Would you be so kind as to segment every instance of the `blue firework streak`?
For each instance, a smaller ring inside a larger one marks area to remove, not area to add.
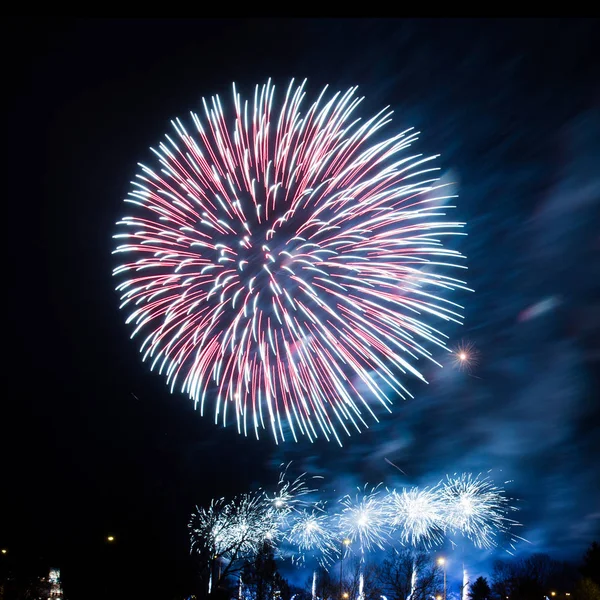
[[[387,108],[364,122],[354,116],[360,101],[354,88],[328,96],[327,88],[303,111],[305,85],[291,82],[281,102],[275,102],[275,87],[269,82],[255,90],[253,101],[245,101],[233,87],[233,111],[227,116],[218,96],[203,102],[204,117],[192,113],[190,124],[173,120],[174,133],[154,150],[155,166],[141,165],[127,200],[133,212],[118,222],[116,253],[126,258],[114,271],[133,337],[140,335],[143,358],[165,375],[172,392],[177,386],[205,411],[208,397],[213,401],[215,421],[225,424],[232,412],[240,434],[269,428],[276,442],[305,435],[312,441],[320,435],[341,444],[341,435],[365,429],[379,404],[389,411],[393,398],[410,396],[402,381],[407,374],[424,380],[418,365],[419,358],[434,361],[432,347],[445,347],[445,337],[432,323],[461,320],[461,308],[445,296],[465,283],[448,275],[454,268],[464,268],[462,254],[441,244],[444,236],[461,234],[462,223],[446,221],[443,183],[439,185],[432,159],[410,150],[418,135],[410,129],[379,141],[392,113]]]

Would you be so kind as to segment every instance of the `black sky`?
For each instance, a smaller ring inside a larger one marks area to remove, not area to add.
[[[599,21],[500,21],[256,20],[244,21],[38,21],[27,19],[4,21],[6,122],[4,196],[9,273],[4,285],[8,296],[5,377],[8,389],[2,404],[0,545],[10,549],[11,561],[48,563],[61,568],[69,598],[96,598],[117,578],[124,582],[110,597],[160,598],[191,589],[193,578],[185,525],[194,504],[272,481],[279,463],[291,458],[347,485],[391,477],[384,456],[403,466],[411,482],[427,481],[449,471],[497,469],[514,481],[514,491],[524,502],[521,518],[535,549],[577,558],[598,532],[600,504],[598,461],[600,242]],[[245,440],[200,418],[186,398],[168,394],[162,380],[143,365],[125,327],[112,280],[112,232],[137,164],[168,129],[169,120],[199,108],[200,97],[218,93],[227,99],[232,80],[247,90],[270,77],[282,86],[292,77],[308,77],[313,90],[329,83],[335,90],[357,84],[367,99],[366,111],[392,105],[398,129],[413,125],[422,131],[422,151],[442,154],[443,165],[460,179],[459,213],[470,224],[465,245],[475,294],[467,300],[466,327],[448,332],[455,341],[465,337],[477,344],[483,357],[477,377],[430,373],[431,386],[412,387],[417,399],[362,437],[352,438],[344,449],[322,445],[275,449],[270,441]],[[550,309],[536,318],[518,319],[524,310],[550,298]],[[103,541],[108,532],[117,536],[117,546],[108,548]]]

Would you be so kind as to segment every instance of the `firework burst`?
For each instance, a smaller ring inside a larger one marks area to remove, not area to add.
[[[520,539],[510,533],[511,528],[519,524],[508,517],[509,513],[516,510],[510,503],[510,499],[504,495],[504,490],[495,486],[493,482],[487,477],[475,476],[471,474],[463,474],[449,477],[441,484],[441,499],[445,506],[445,516],[447,527],[450,531],[458,532],[465,536],[478,548],[491,548],[498,545],[497,537],[501,534],[508,534],[512,541]]]
[[[387,516],[385,499],[379,487],[369,488],[365,486],[354,496],[347,495],[340,500],[342,508],[335,516],[337,527],[341,537],[345,537],[352,543],[358,542],[361,552],[370,551],[376,547],[383,550],[388,542],[390,531],[389,520]]]
[[[467,341],[461,341],[452,352],[454,366],[463,371],[471,372],[479,363],[479,352],[473,342]]]
[[[277,510],[280,515],[286,516],[290,513],[298,510],[307,504],[307,495],[316,491],[308,487],[306,472],[302,474],[293,480],[288,479],[288,469],[291,463],[289,463],[280,473],[276,491],[273,496],[267,495],[268,500],[270,501],[273,508]]]
[[[266,541],[275,541],[280,534],[278,515],[268,504],[263,491],[255,493],[244,494],[228,502],[223,499],[212,501],[208,509],[198,508],[191,518],[189,525],[192,548],[199,552],[207,552],[211,558],[223,558],[229,560],[236,560],[246,556],[253,556]]]
[[[286,535],[286,539],[296,550],[293,561],[299,564],[303,564],[308,556],[313,556],[323,568],[330,564],[337,555],[337,542],[329,515],[321,509],[315,507],[311,510],[303,510],[292,517],[291,525]]]
[[[445,521],[444,504],[441,500],[438,487],[421,489],[417,488],[403,489],[399,492],[393,489],[387,496],[386,501],[390,524],[394,532],[398,534],[401,543],[415,548],[428,549],[443,542]]]
[[[214,403],[215,422],[235,421],[241,434],[269,429],[276,441],[303,436],[341,441],[339,429],[346,435],[366,428],[379,404],[389,411],[392,397],[410,395],[401,382],[407,374],[423,379],[417,364],[420,359],[434,360],[430,347],[444,347],[444,336],[430,322],[461,321],[461,308],[445,297],[464,283],[446,274],[454,268],[465,268],[460,253],[442,246],[447,235],[459,235],[463,224],[445,219],[444,184],[438,185],[432,159],[409,150],[418,134],[409,130],[384,138],[380,131],[391,119],[387,108],[364,122],[354,116],[360,101],[354,88],[328,96],[326,89],[303,111],[304,85],[291,82],[283,98],[276,102],[272,82],[255,89],[253,101],[245,101],[233,86],[233,113],[227,114],[218,96],[203,102],[204,117],[192,112],[190,124],[172,121],[174,132],[154,150],[154,165],[141,165],[126,201],[133,212],[118,222],[116,253],[126,260],[114,269],[127,319],[139,341],[143,359],[165,376],[172,392],[176,387],[192,398],[203,415],[209,397]]]

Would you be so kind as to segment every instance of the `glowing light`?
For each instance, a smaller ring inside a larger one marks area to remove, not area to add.
[[[6,549],[2,549],[1,552],[3,554],[7,554],[8,551]]]
[[[115,540],[114,536],[110,535],[106,537],[108,542],[113,542]]]
[[[271,81],[255,90],[254,101],[248,102],[233,88],[233,111],[229,115],[218,97],[203,102],[204,117],[192,113],[189,125],[176,118],[172,123],[175,132],[153,149],[153,164],[141,165],[126,201],[132,212],[118,222],[116,254],[125,260],[113,270],[132,336],[138,338],[143,360],[166,377],[169,388],[187,394],[204,415],[210,398],[216,424],[233,422],[243,436],[268,429],[275,440],[322,437],[342,443],[340,437],[364,430],[397,396],[407,398],[406,377],[424,379],[419,362],[435,361],[432,351],[446,342],[436,323],[461,322],[461,308],[446,297],[455,289],[466,289],[464,282],[448,274],[464,266],[461,254],[442,245],[448,235],[461,235],[463,224],[446,220],[447,204],[440,210],[440,201],[452,197],[438,179],[432,159],[409,150],[419,135],[410,129],[387,138],[380,136],[392,113],[387,108],[365,121],[356,118],[356,88],[330,96],[325,91],[304,110],[305,85],[292,82],[278,101]]]
[[[479,352],[472,341],[461,341],[453,351],[454,353],[454,364],[459,370],[470,371],[476,367],[479,363]]]

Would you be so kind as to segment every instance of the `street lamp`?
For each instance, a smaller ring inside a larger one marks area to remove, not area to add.
[[[439,565],[443,567],[444,577],[444,583],[443,600],[447,600],[446,597],[446,563],[445,558],[441,557],[437,560],[438,564]]]
[[[340,597],[344,599],[348,597],[348,593],[344,594],[342,593],[343,581],[343,564],[345,552],[351,542],[351,540],[345,537],[342,541],[341,561],[340,564]]]

